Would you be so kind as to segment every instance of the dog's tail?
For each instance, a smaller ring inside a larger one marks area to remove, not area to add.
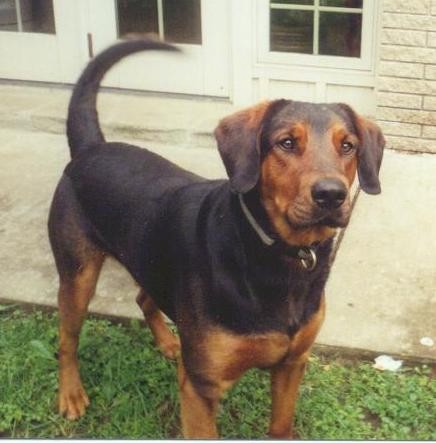
[[[134,53],[145,50],[177,50],[177,48],[168,44],[159,41],[146,38],[135,38],[120,42],[110,47],[99,54],[88,64],[79,79],[74,89],[69,105],[67,124],[67,135],[70,148],[71,158],[91,146],[105,141],[100,127],[96,105],[97,94],[101,81],[108,70],[122,58]]]

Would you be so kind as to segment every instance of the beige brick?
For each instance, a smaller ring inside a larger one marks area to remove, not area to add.
[[[436,64],[436,52],[433,48],[417,47],[403,46],[385,45],[381,45],[381,51],[380,58],[383,60],[387,60],[409,62],[413,62],[429,64]]]
[[[422,95],[404,94],[392,92],[378,92],[376,100],[377,100],[377,105],[379,106],[396,107],[410,109],[421,109],[422,105]]]
[[[427,65],[425,68],[425,78],[431,80],[436,80],[436,65]]]
[[[384,121],[379,120],[378,122],[385,136],[386,135],[402,136],[415,137],[419,137],[421,134],[421,125],[415,124],[411,124],[398,122]]]
[[[389,77],[379,76],[377,80],[377,89],[382,92],[393,92],[411,94],[436,95],[436,81],[427,80],[423,80],[405,79]]]
[[[425,31],[410,30],[390,29],[383,29],[381,37],[381,42],[387,44],[399,45],[408,46],[419,46],[421,47],[426,46],[427,38],[427,32]]]
[[[433,126],[423,126],[423,130],[422,135],[423,137],[428,139],[432,139],[436,140],[436,126],[432,125]]]
[[[436,111],[436,96],[425,96],[423,100],[423,109],[425,110],[432,111]]]
[[[429,32],[428,35],[427,46],[430,47],[436,48],[436,32]]]
[[[402,62],[386,61],[380,61],[378,68],[378,74],[380,75],[397,77],[412,78],[423,78],[424,74],[424,65],[422,64]]]
[[[381,120],[388,121],[394,121],[398,122],[419,124],[432,125],[436,125],[436,112],[427,111],[421,110],[412,110],[397,108],[382,107],[380,106],[377,110],[377,118]]]
[[[432,15],[436,15],[436,0],[432,0],[431,7],[431,13]]]
[[[383,10],[387,12],[407,13],[420,14],[427,14],[431,6],[431,0],[383,0]]]
[[[422,30],[434,31],[436,28],[436,16],[424,15],[401,14],[395,13],[384,13],[382,19],[382,28],[397,28],[401,29]],[[412,3],[412,0],[409,1]]]
[[[432,153],[436,153],[436,144],[433,140],[429,140],[421,138],[406,137],[390,136],[386,136],[386,146],[391,149],[394,149],[410,151]]]

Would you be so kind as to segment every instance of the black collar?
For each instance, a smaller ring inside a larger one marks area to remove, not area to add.
[[[302,266],[305,270],[310,271],[314,270],[317,264],[316,246],[293,246],[285,244],[281,241],[270,236],[264,230],[257,221],[247,206],[245,202],[242,194],[237,194],[242,211],[250,225],[265,246],[277,249],[281,253],[295,259],[299,259]]]

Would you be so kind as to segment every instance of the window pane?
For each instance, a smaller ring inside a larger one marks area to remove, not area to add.
[[[271,14],[270,49],[274,51],[304,53],[313,54],[313,37],[314,15],[312,11],[286,10],[276,10],[272,9]]]
[[[14,0],[0,0],[0,31],[18,31],[17,15]]]
[[[362,8],[363,2],[363,0],[321,0],[320,3],[321,6],[339,7],[352,8]]]
[[[163,7],[164,29],[165,40],[177,43],[196,44],[202,44],[201,27],[201,9],[200,0],[163,0]]]
[[[319,53],[322,55],[330,55],[352,57],[360,57],[361,47],[361,32],[362,18],[361,14],[336,13],[322,12],[320,16],[319,47]]]
[[[270,3],[273,4],[282,4],[301,5],[312,5],[314,4],[314,0],[271,0]]]
[[[143,33],[152,33],[159,34],[158,27],[158,21],[157,0],[117,0],[118,22],[118,36],[120,37],[126,34],[134,32]]]
[[[52,0],[20,0],[21,14],[23,30],[25,32],[46,33],[51,34],[55,34],[55,26],[53,6]]]

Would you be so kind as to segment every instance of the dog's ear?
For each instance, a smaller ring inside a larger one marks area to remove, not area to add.
[[[217,140],[219,152],[227,172],[232,189],[239,193],[246,193],[256,185],[259,178],[260,168],[260,156],[259,137],[264,117],[272,102],[266,101],[247,109],[235,113],[221,120],[214,133]]]
[[[369,194],[379,194],[381,190],[379,178],[379,172],[383,155],[383,151],[385,144],[385,140],[381,130],[377,125],[369,120],[358,115],[350,106],[343,104],[338,104],[351,118],[353,123],[356,128],[358,137],[360,142],[357,154],[358,161],[357,170],[361,189]]]
[[[379,194],[381,190],[379,178],[379,172],[383,156],[383,152],[385,145],[385,139],[380,128],[374,123],[361,117],[358,117],[359,138],[362,141],[358,151],[358,175],[361,188],[368,194]]]

